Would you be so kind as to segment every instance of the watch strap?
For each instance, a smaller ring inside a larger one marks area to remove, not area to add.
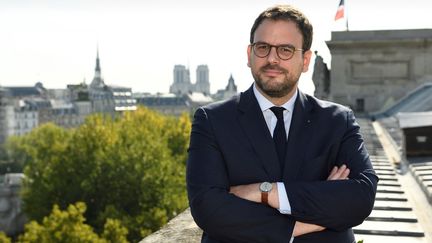
[[[264,205],[268,205],[268,194],[270,193],[262,191],[261,194],[261,203],[266,204]]]

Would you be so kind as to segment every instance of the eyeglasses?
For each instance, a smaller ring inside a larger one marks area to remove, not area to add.
[[[274,47],[276,48],[276,52],[278,56],[281,60],[287,60],[291,59],[296,51],[303,51],[303,49],[300,49],[288,44],[280,45],[271,45],[267,43],[261,42],[258,42],[251,44],[254,54],[258,57],[262,58],[267,57],[270,53],[271,49]]]

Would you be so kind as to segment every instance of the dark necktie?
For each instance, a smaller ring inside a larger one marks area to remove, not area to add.
[[[276,126],[273,133],[273,138],[281,167],[282,170],[284,166],[284,165],[286,149],[287,142],[285,126],[283,115],[283,111],[286,109],[282,107],[277,107],[275,106],[270,108],[270,109],[275,115],[277,117],[277,121]]]

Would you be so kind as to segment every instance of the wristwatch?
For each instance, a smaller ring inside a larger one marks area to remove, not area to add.
[[[272,189],[272,184],[268,182],[264,182],[260,184],[259,188],[261,192],[261,203],[268,205],[268,195],[269,193]]]

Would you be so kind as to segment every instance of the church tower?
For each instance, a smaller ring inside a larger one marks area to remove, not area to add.
[[[182,95],[186,94],[191,93],[194,91],[190,79],[190,75],[189,68],[187,68],[183,65],[175,65],[174,68],[173,72],[174,80],[173,84],[170,87],[170,93],[176,94],[178,95]]]
[[[102,78],[100,65],[99,52],[97,47],[97,56],[96,61],[95,74],[93,79],[90,85],[91,88],[102,88],[106,85],[105,84]]]
[[[93,79],[89,87],[89,98],[91,102],[92,106],[92,112],[100,112],[107,113],[114,112],[115,108],[113,94],[110,88],[105,84],[101,74],[99,54],[98,47],[97,49],[97,54],[96,61],[95,74]]]
[[[208,95],[210,95],[210,91],[209,74],[209,69],[207,65],[199,65],[196,70],[196,75],[195,92],[199,92]]]

